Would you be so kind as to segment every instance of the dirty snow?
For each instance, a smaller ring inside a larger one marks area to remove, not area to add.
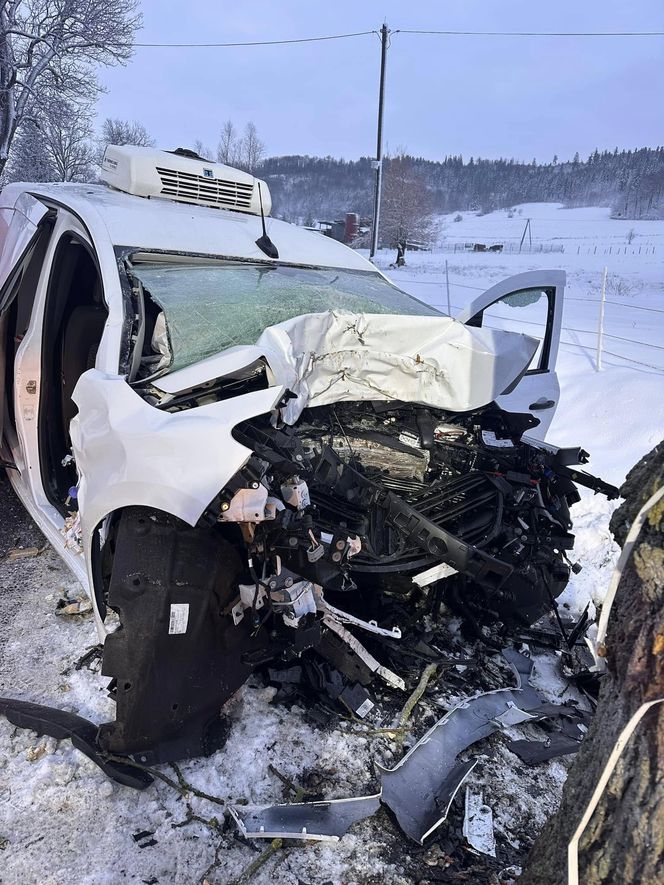
[[[559,366],[562,399],[548,437],[559,445],[583,445],[593,455],[587,468],[618,486],[631,466],[664,437],[664,350],[651,345],[664,345],[664,222],[611,221],[603,208],[564,209],[557,204],[531,204],[484,216],[464,212],[461,223],[445,217],[441,251],[407,254],[407,267],[390,272],[402,287],[429,303],[445,304],[445,259],[448,263],[454,314],[489,284],[512,274],[536,268],[566,268],[569,282]],[[196,883],[217,860],[207,879],[214,885],[233,883],[264,850],[235,840],[232,830],[220,835],[212,825],[187,820],[186,801],[171,787],[160,781],[141,794],[109,782],[93,764],[68,744],[16,729],[0,719],[0,883],[20,883]],[[269,770],[270,763],[295,783],[332,797],[370,793],[376,785],[372,760],[393,764],[403,751],[384,736],[364,736],[347,723],[327,732],[306,722],[302,711],[269,704],[273,692],[256,683],[246,686],[227,707],[233,725],[226,748],[209,759],[183,763],[184,778],[201,790],[223,798],[262,803],[287,799],[282,782]],[[57,599],[77,593],[77,585],[49,547],[35,558],[0,562],[0,693],[67,708],[100,723],[112,717],[114,710],[98,672],[72,665],[96,640],[91,617],[56,617]],[[290,846],[275,852],[251,878],[252,883],[407,883],[422,880],[445,853],[441,848],[447,828],[460,829],[462,815],[458,806],[424,850],[405,842],[385,811],[355,826],[340,842]],[[506,750],[499,734],[477,747],[483,757],[471,776],[493,809],[499,859],[510,865],[509,844],[521,851],[556,808],[569,762],[566,758],[528,769]],[[614,504],[585,491],[573,512],[577,542],[574,555],[585,567],[571,582],[563,600],[575,614],[589,601],[599,606],[618,552],[607,527]],[[40,536],[3,480],[0,558],[14,546],[43,546]],[[482,254],[453,252],[454,242],[517,242],[529,216],[535,245],[564,245],[565,252]],[[607,338],[602,372],[594,368],[600,275],[606,263],[610,271],[605,331],[638,343]],[[533,682],[552,698],[569,696],[556,670],[556,654],[537,652]],[[202,818],[221,817],[219,805],[192,797],[190,809]],[[377,262],[386,269],[394,255],[383,251]],[[173,779],[176,773],[165,765],[162,772]]]

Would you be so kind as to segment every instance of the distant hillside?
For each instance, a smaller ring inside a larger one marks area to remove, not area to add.
[[[664,218],[664,148],[595,152],[584,162],[576,155],[572,162],[524,163],[506,159],[488,160],[450,156],[439,162],[411,157],[431,192],[436,211],[443,213],[459,210],[478,210],[486,212],[524,202],[562,202],[569,206],[591,205],[611,207],[616,216],[624,218]],[[269,182],[273,198],[273,214],[288,220],[302,223],[341,217],[346,211],[354,211],[365,217],[372,216],[373,175],[370,158],[365,157],[352,161],[302,156],[285,156],[265,159],[257,172]],[[385,174],[389,176],[389,160],[385,160]]]

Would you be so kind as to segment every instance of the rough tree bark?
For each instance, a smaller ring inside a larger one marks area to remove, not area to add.
[[[664,499],[650,511],[620,581],[606,638],[608,672],[603,678],[596,716],[571,769],[558,813],[548,822],[532,849],[519,885],[556,885],[567,881],[567,846],[583,814],[621,730],[643,702],[664,696]],[[664,704],[659,704],[647,712],[627,745],[579,845],[579,878],[583,885],[664,883]],[[664,441],[630,471],[620,493],[626,499],[611,519],[611,528],[621,546],[639,509],[664,483]]]

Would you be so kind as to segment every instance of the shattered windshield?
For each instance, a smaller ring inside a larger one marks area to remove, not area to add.
[[[155,262],[140,260],[130,266],[130,273],[140,281],[145,292],[162,314],[153,336],[153,349],[166,357],[160,367],[173,371],[192,364],[231,346],[254,344],[265,328],[303,314],[335,309],[358,313],[440,316],[439,312],[405,293],[374,272],[225,263]]]

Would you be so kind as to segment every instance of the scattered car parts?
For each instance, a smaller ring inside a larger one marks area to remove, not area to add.
[[[322,802],[283,804],[272,806],[231,806],[230,811],[243,834],[252,838],[339,839],[353,823],[375,812],[381,803],[389,808],[403,832],[420,845],[445,821],[455,796],[477,763],[477,759],[460,759],[460,754],[467,748],[498,730],[525,722],[577,714],[564,706],[546,703],[527,681],[532,669],[532,661],[510,648],[505,655],[516,677],[517,685],[511,689],[497,689],[462,701],[437,722],[408,752],[392,770],[377,764],[381,785],[380,793],[368,797]],[[472,846],[491,855],[493,833],[491,809],[484,805],[481,796],[470,791],[466,797],[466,819],[463,832]],[[525,741],[507,745],[521,756],[523,744],[540,743]],[[569,738],[561,733],[563,740],[556,739],[555,747],[562,747]],[[529,750],[534,762],[537,754]]]
[[[450,711],[430,729],[393,769],[389,770],[379,767],[381,782],[381,801],[393,811],[402,830],[412,839],[420,844],[446,819],[452,800],[472,769],[476,760],[461,762],[457,758],[463,750],[501,728],[537,718],[537,711],[542,702],[539,696],[522,695],[521,688],[495,690],[463,701]]]

